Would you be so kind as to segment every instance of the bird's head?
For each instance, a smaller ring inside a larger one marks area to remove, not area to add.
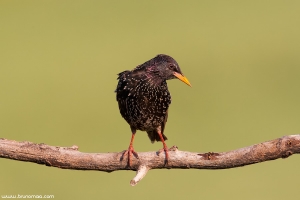
[[[152,61],[150,69],[151,70],[161,78],[165,80],[173,79],[176,78],[180,80],[190,86],[191,86],[190,82],[188,80],[183,74],[177,62],[171,57],[167,55],[161,54],[160,54],[151,60],[150,59],[150,63]]]

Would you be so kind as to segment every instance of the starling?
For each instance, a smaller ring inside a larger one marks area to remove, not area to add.
[[[136,130],[146,131],[151,142],[160,141],[163,143],[163,150],[159,150],[165,152],[165,163],[167,163],[169,158],[167,145],[164,141],[168,139],[164,134],[164,129],[167,121],[168,113],[168,108],[171,102],[171,96],[168,90],[166,80],[177,78],[188,85],[191,86],[188,80],[181,71],[177,62],[171,57],[167,55],[160,54],[148,61],[138,66],[132,70],[127,70],[118,74],[118,84],[116,90],[115,90],[120,112],[122,116],[130,126],[132,135],[129,147],[123,154],[122,159],[128,154],[128,164],[130,167],[131,161],[131,153],[138,159],[138,154],[134,151],[133,142]]]

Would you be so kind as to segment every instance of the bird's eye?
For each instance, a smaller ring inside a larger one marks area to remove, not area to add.
[[[169,69],[173,70],[173,72],[176,68],[177,67],[173,65],[169,65]]]

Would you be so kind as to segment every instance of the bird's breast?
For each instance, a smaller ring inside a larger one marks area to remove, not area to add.
[[[168,108],[171,102],[171,95],[166,87],[146,87],[145,85],[137,84],[133,87],[124,86],[123,90],[127,90],[127,92],[122,91],[125,95],[119,96],[118,101],[121,114],[126,121],[132,126],[140,130],[152,130],[156,128],[161,125],[164,121],[167,113]]]

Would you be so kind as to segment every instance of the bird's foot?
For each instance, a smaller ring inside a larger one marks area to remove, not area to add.
[[[165,153],[165,165],[169,164],[168,163],[169,157],[169,152],[168,154],[169,150],[167,147],[168,146],[165,146],[157,152],[157,156],[158,155],[162,152],[164,151]]]
[[[121,162],[122,161],[124,157],[128,156],[128,162],[127,164],[130,168],[131,166],[131,157],[132,153],[138,160],[139,158],[137,152],[135,152],[133,146],[129,146],[128,150],[123,151],[121,158]]]

